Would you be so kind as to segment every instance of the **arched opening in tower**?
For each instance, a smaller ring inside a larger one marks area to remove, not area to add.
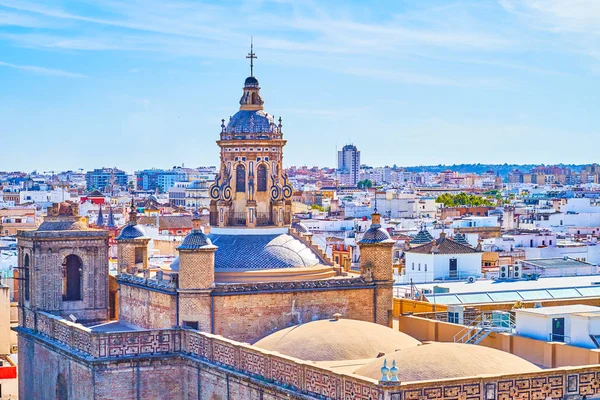
[[[82,288],[82,260],[76,255],[71,254],[65,257],[64,261],[62,265],[63,269],[63,301],[76,301],[82,299],[81,286]]]

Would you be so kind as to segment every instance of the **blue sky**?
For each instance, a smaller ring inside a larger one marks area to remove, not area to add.
[[[236,112],[243,82],[250,71],[245,57],[252,34],[258,59],[254,64],[267,111],[283,118],[286,145],[285,165],[334,165],[336,149],[351,141],[361,149],[363,163],[410,165],[471,162],[494,163],[584,163],[598,161],[600,70],[600,0],[350,1],[247,1],[75,0],[71,1],[0,0],[0,170],[55,170],[115,166],[128,170],[156,167],[216,165],[220,120]]]

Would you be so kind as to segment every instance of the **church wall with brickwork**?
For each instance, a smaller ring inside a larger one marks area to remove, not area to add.
[[[176,314],[176,297],[172,294],[151,290],[131,285],[120,285],[119,294],[119,320],[147,329],[171,328],[177,325]]]
[[[373,295],[373,288],[363,288],[365,289],[321,290],[277,293],[264,293],[221,296],[215,296],[215,333],[234,340],[252,343],[271,333],[290,326],[315,320],[331,318],[333,314],[340,313],[346,318],[374,322]]]

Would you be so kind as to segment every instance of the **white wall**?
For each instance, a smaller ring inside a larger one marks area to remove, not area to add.
[[[412,279],[413,283],[418,283],[431,282],[435,280],[446,280],[450,279],[449,268],[450,259],[457,258],[458,279],[465,279],[470,276],[481,277],[481,261],[482,253],[476,253],[449,255],[443,254],[425,254],[406,252],[406,258],[404,282],[408,282]],[[418,270],[418,264],[421,264],[421,271]],[[427,271],[425,271],[425,265],[427,265]],[[413,271],[413,262],[415,266]]]
[[[545,315],[533,314],[521,311],[517,309],[515,313],[516,317],[516,334],[522,336],[544,341],[548,341],[549,333],[552,333],[552,319]]]

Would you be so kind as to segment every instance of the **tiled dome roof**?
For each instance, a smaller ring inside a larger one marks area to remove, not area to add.
[[[268,133],[274,131],[275,129],[274,117],[262,110],[241,110],[232,116],[226,128],[226,132],[231,133]]]
[[[136,224],[127,224],[121,231],[119,235],[115,240],[125,240],[130,239],[145,238],[147,237],[142,227]]]
[[[194,229],[192,232],[185,237],[181,245],[176,248],[179,250],[193,250],[203,248],[207,246],[212,246],[211,240],[202,231]]]
[[[259,86],[259,82],[258,81],[254,76],[247,77],[244,83],[244,87],[257,87]]]
[[[288,234],[216,234],[212,233],[208,236],[213,244],[218,247],[215,256],[215,268],[217,272],[258,270],[282,268],[311,267],[321,264],[321,260],[317,257],[313,251],[301,242]]]
[[[359,242],[359,244],[387,243],[393,242],[388,232],[384,229],[378,224],[373,224],[364,234],[362,238]]]

